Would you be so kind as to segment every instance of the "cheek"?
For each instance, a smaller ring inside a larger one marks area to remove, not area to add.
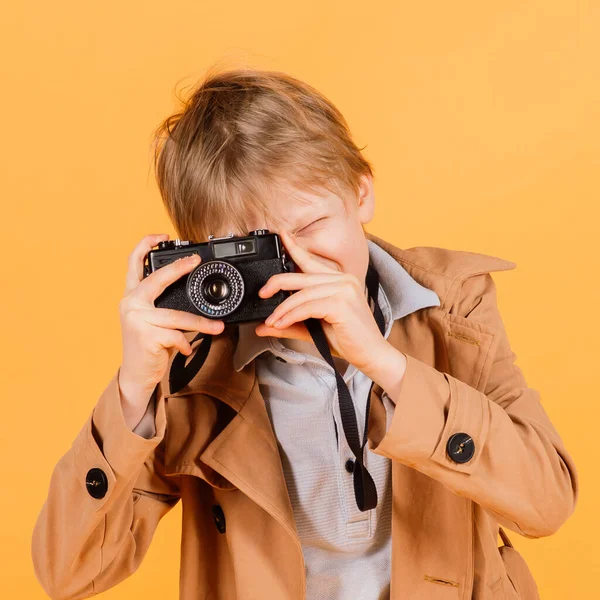
[[[369,256],[368,247],[364,239],[364,234],[360,236],[352,236],[347,232],[342,231],[341,236],[339,232],[330,232],[317,241],[316,239],[306,246],[315,258],[330,268],[341,272],[355,275],[360,280],[364,279],[368,264]]]

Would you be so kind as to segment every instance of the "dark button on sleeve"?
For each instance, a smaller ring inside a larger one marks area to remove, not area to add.
[[[345,469],[350,473],[352,473],[354,470],[354,462],[352,459],[348,459],[345,464]]]
[[[225,533],[226,529],[225,517],[221,506],[217,504],[218,505],[213,505],[212,510],[213,515],[215,524],[217,528],[220,533]]]
[[[447,451],[450,458],[457,463],[465,463],[471,459],[475,450],[474,440],[466,433],[461,432],[453,435],[449,438],[447,445]]]
[[[108,481],[105,472],[99,468],[92,468],[87,472],[86,479],[86,487],[89,494],[93,497],[97,499],[103,498],[106,495],[108,487]]]

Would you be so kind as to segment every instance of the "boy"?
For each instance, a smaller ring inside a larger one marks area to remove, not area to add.
[[[132,252],[121,312],[124,357],[74,444],[54,469],[48,495],[33,532],[32,553],[37,577],[51,598],[86,598],[116,585],[139,568],[159,521],[181,498],[183,505],[180,599],[439,599],[536,598],[538,593],[530,572],[499,524],[532,539],[555,532],[574,510],[578,493],[578,473],[533,389],[528,388],[509,345],[498,311],[491,271],[515,268],[515,263],[480,254],[426,247],[402,250],[364,230],[374,213],[373,169],[353,143],[344,118],[332,104],[309,85],[281,73],[243,70],[208,75],[177,114],[167,119],[158,130],[156,170],[163,200],[180,239],[201,240],[265,228],[278,233],[300,272],[273,275],[260,294],[265,299],[281,289],[296,291],[272,312],[275,321],[230,327],[189,313],[155,308],[153,302],[164,288],[199,265],[183,259],[142,278],[143,256],[165,236],[146,236]],[[319,318],[338,371],[351,394],[362,443],[369,440],[362,459],[377,491],[363,511],[353,482],[360,457],[348,442],[335,374],[314,344],[303,321]],[[170,394],[167,375],[176,352],[189,355],[197,331],[215,336],[201,370],[181,389]],[[368,268],[372,264],[378,276],[377,305],[369,303]],[[498,532],[506,544],[498,549]]]

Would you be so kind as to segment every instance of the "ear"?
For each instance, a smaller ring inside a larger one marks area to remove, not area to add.
[[[375,207],[375,198],[373,180],[372,176],[369,173],[361,176],[359,184],[357,202],[357,210],[358,216],[362,224],[365,224],[369,222],[373,219]]]

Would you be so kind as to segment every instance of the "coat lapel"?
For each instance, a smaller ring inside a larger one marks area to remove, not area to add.
[[[268,512],[293,536],[298,537],[276,439],[255,374],[255,361],[251,362],[238,372],[231,368],[236,341],[230,329],[223,334],[213,339],[210,351],[202,368],[189,383],[176,393],[166,396],[167,410],[166,470],[169,475],[188,474],[197,476],[222,489],[233,489],[229,482]],[[214,412],[220,402],[230,406],[232,416],[216,436],[210,437],[217,419]],[[205,423],[203,436],[190,427],[194,423]],[[192,339],[196,332],[185,332],[186,338]],[[212,476],[205,466],[218,473],[219,477]],[[206,397],[215,398],[217,402],[206,402]]]
[[[231,481],[234,485],[275,518],[293,537],[297,537],[295,522],[276,440],[258,384],[254,383],[249,396],[241,410],[221,434],[211,442],[200,457],[202,461]],[[254,369],[254,361],[245,368]]]

